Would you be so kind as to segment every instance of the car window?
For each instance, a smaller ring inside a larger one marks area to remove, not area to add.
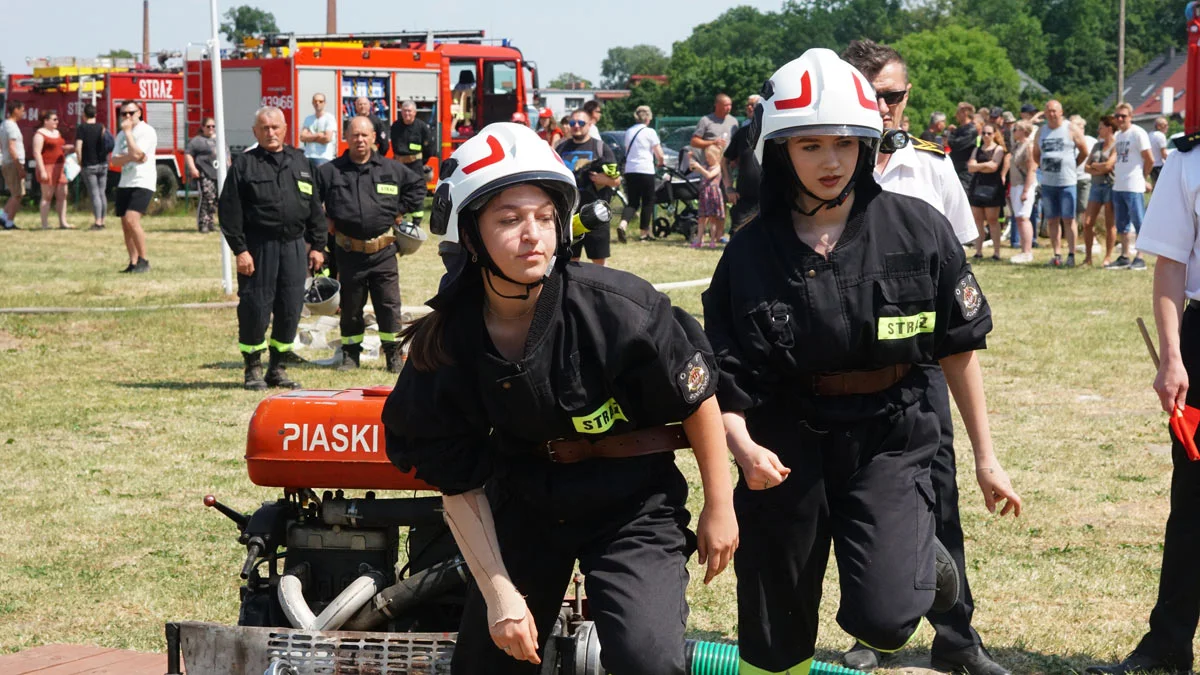
[[[678,152],[682,148],[689,145],[696,128],[694,125],[670,129],[666,134],[659,134],[662,138],[662,145]]]

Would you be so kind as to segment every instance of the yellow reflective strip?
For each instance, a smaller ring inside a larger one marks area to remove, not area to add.
[[[388,332],[379,332],[378,335],[382,342],[395,342],[397,338],[397,334]]]
[[[738,675],[808,675],[810,671],[812,663],[812,658],[810,658],[782,671],[770,671],[756,667],[750,664],[743,659],[739,659]]]
[[[297,181],[297,185],[301,193],[308,195],[311,195],[313,192],[313,188],[312,183],[304,181]]]
[[[419,143],[410,143],[408,146],[410,150],[417,151],[419,152],[422,148],[422,145]]]
[[[391,184],[377,184],[376,187],[378,194],[397,195],[398,193],[398,186]]]
[[[271,339],[269,342],[271,348],[272,348],[279,352],[288,352],[293,350],[293,343],[285,343],[281,342]]]
[[[362,343],[364,338],[363,334],[352,336],[342,336],[342,342],[349,345],[358,344]]]
[[[577,432],[594,434],[603,433],[609,430],[618,419],[628,422],[615,398],[611,398],[592,413],[584,416],[571,418]]]
[[[879,317],[878,322],[877,340],[892,340],[909,338],[921,333],[933,333],[936,319],[936,313],[931,311],[903,317]]]
[[[420,211],[416,211],[411,213],[410,216],[413,218],[422,218],[426,215],[424,211]]]
[[[256,345],[249,345],[241,343],[238,344],[239,350],[244,353],[252,353],[264,350],[268,348],[268,342],[264,341],[263,343]]]
[[[861,639],[854,636],[859,642],[878,652],[889,654],[898,652],[908,646],[917,633],[920,629],[924,622],[924,618],[920,617],[917,625],[909,636],[902,645],[894,649],[883,649],[874,646]]]
[[[620,175],[619,167],[615,164],[605,164],[602,168],[603,172],[608,176],[614,178],[618,178]]]

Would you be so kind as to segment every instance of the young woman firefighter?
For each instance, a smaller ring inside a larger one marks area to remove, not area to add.
[[[715,360],[699,324],[644,281],[621,271],[567,262],[572,215],[578,199],[574,176],[535,132],[518,124],[490,124],[444,161],[431,215],[431,231],[441,235],[446,273],[430,305],[434,311],[404,332],[410,355],[383,412],[389,458],[442,491],[446,517],[474,577],[454,655],[454,674],[538,673],[539,653],[551,632],[576,561],[583,573],[606,672],[616,674],[684,675],[686,559],[697,547],[709,581],[729,563],[738,540],[724,431],[715,397]],[[693,447],[706,497],[695,536],[688,530],[687,487],[670,450]]]
[[[928,381],[918,363],[940,361],[975,450],[989,507],[1003,500],[1003,513],[1019,513],[1020,501],[992,451],[977,351],[992,325],[988,306],[945,217],[925,201],[882,191],[871,175],[882,142],[894,149],[906,136],[884,137],[875,94],[866,78],[827,49],[812,49],[776,72],[766,85],[754,117],[755,149],[763,168],[762,214],[730,242],[703,297],[706,330],[718,359],[718,392],[729,443],[741,471],[734,498],[742,537],[736,556],[741,674],[808,674],[817,633],[819,600],[831,539],[839,567],[841,594],[837,623],[860,641],[886,653],[904,647],[931,606],[952,604],[957,595],[957,571],[935,538],[929,464],[939,444],[939,420],[928,400]]]

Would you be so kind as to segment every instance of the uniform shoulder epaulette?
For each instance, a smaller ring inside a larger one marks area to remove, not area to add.
[[[945,152],[943,147],[936,143],[922,139],[918,137],[911,137],[911,142],[914,149],[933,153],[941,156],[945,156]]]
[[[1176,149],[1182,152],[1188,152],[1196,146],[1200,144],[1200,131],[1180,137],[1175,140],[1175,145]]]

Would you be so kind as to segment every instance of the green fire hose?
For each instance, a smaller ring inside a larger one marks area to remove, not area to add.
[[[687,640],[685,644],[686,659],[690,667],[689,675],[737,675],[739,663],[738,647],[734,644],[692,640]],[[813,661],[810,670],[810,675],[866,675],[860,671],[825,662]]]

